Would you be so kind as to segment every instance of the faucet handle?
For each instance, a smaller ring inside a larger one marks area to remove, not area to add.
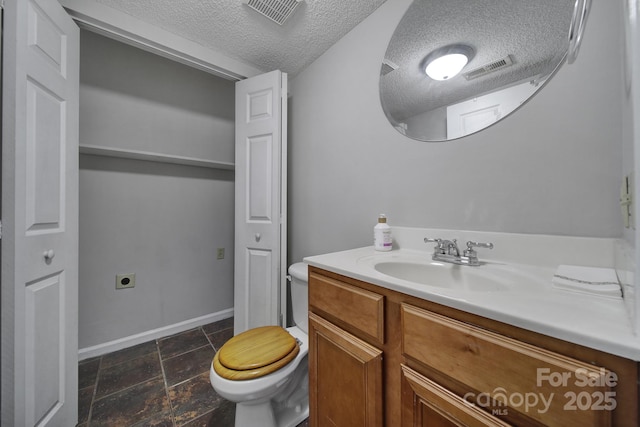
[[[434,249],[439,251],[443,254],[445,249],[444,247],[443,240],[439,238],[431,238],[425,237],[424,239],[424,243],[436,243],[436,245]]]
[[[485,248],[489,249],[493,249],[494,246],[493,243],[485,243],[470,241],[468,241],[466,245],[467,245],[467,250],[471,250],[475,247]]]
[[[440,244],[442,241],[442,239],[438,238],[431,238],[425,237],[424,239],[424,243],[428,243],[433,242],[431,243],[436,243]]]
[[[489,249],[493,249],[494,246],[493,243],[484,243],[471,241],[467,241],[467,248],[464,252],[464,256],[471,258],[474,265],[478,265],[477,262],[477,252],[472,248],[477,247]]]

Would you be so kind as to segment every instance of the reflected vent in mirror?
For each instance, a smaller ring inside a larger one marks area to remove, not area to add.
[[[465,73],[462,74],[467,80],[471,80],[491,73],[510,66],[514,63],[510,54],[505,57]]]
[[[292,16],[297,6],[303,0],[242,0],[246,4],[252,9],[264,16],[282,26],[288,18]]]

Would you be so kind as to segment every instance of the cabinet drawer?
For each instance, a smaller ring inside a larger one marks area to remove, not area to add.
[[[351,326],[381,344],[384,343],[384,296],[351,285],[340,281],[311,272],[309,276],[309,301],[311,306]]]
[[[464,399],[481,404],[489,398],[493,399],[493,407],[504,409],[504,415],[513,410],[548,426],[611,426],[611,412],[616,406],[615,393],[610,389],[616,385],[617,378],[607,370],[458,321],[406,304],[402,304],[402,348],[403,354],[469,387]]]
[[[426,426],[459,426],[463,425],[467,427],[510,427],[506,423],[473,405],[441,386],[418,373],[405,365],[401,365],[402,375],[401,399],[402,403],[402,420],[401,425],[405,427]]]

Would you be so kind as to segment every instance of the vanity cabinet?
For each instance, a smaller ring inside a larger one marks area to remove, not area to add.
[[[382,321],[384,317],[384,299],[382,295],[359,288],[328,277],[317,276],[313,290],[309,287],[310,299],[312,293],[315,307],[326,316],[335,319],[343,319],[340,323],[347,324],[354,333],[350,333],[313,312],[309,312],[309,358],[310,396],[310,417],[312,425],[321,426],[383,426],[383,351],[378,347],[384,340],[384,329]]]
[[[316,427],[332,426],[524,426],[637,427],[639,422],[638,393],[639,368],[637,362],[519,328],[323,270],[316,267],[309,267],[309,317],[310,425]]]

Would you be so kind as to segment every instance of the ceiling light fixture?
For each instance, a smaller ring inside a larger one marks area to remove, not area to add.
[[[436,50],[430,53],[424,60],[424,68],[427,75],[434,80],[442,81],[450,79],[459,73],[471,59],[474,53],[471,47],[464,45],[450,45]]]

